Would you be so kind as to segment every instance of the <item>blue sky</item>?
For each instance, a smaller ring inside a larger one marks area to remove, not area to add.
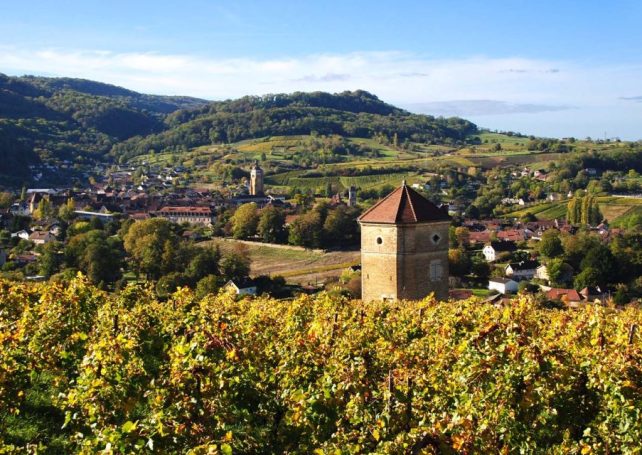
[[[554,136],[642,138],[642,12],[641,1],[393,1],[192,1],[172,2],[132,1],[59,1],[4,2],[0,0],[0,71],[10,75],[33,74],[80,77],[108,82],[149,93],[190,95],[219,100],[245,95],[310,90],[338,91],[365,88],[387,101],[415,111],[443,115],[461,115],[489,128],[517,130],[532,134]]]

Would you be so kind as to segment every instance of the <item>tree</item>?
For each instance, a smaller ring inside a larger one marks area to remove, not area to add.
[[[53,209],[50,202],[48,198],[45,197],[40,200],[37,207],[32,215],[34,219],[39,220],[46,219],[50,218],[53,214]]]
[[[577,289],[581,289],[588,286],[599,286],[604,284],[604,281],[600,273],[597,269],[591,267],[587,267],[580,272],[574,279],[574,287]]]
[[[246,239],[255,235],[259,219],[257,207],[256,203],[248,203],[240,206],[233,215],[230,220],[232,224],[232,233],[234,238],[239,239]]]
[[[559,233],[556,229],[550,229],[545,231],[542,235],[540,242],[536,246],[537,251],[543,256],[549,258],[553,258],[559,256],[564,252],[561,239]]]
[[[459,247],[464,248],[468,246],[470,242],[470,232],[468,228],[462,226],[455,228],[455,236],[457,243]]]
[[[200,279],[197,284],[195,291],[197,298],[202,298],[209,294],[215,294],[219,290],[221,285],[220,280],[216,275],[210,274]]]
[[[12,204],[14,202],[15,198],[13,194],[9,192],[0,192],[0,208],[3,209],[9,208]]]
[[[39,273],[46,277],[50,277],[58,271],[62,262],[63,255],[62,252],[62,244],[59,242],[53,241],[55,242],[50,242],[44,245],[42,249],[42,253],[39,258]]]
[[[573,277],[573,268],[568,264],[563,261],[562,258],[556,258],[549,261],[546,266],[547,273],[550,281],[553,285],[563,287],[568,285],[572,281]]]
[[[138,272],[145,273],[150,279],[158,279],[163,269],[167,269],[167,263],[163,261],[164,253],[168,250],[166,242],[173,246],[177,245],[178,238],[171,223],[163,218],[153,218],[136,222],[130,226],[124,238],[124,248],[131,257]],[[164,258],[167,259],[167,253]]]
[[[76,208],[73,198],[68,198],[65,204],[61,206],[58,211],[58,217],[62,220],[68,222],[72,221],[75,216],[75,212]]]
[[[241,279],[247,277],[249,274],[251,261],[246,249],[237,248],[233,250],[225,252],[220,262],[220,269],[221,273],[225,278],[226,280],[237,279]]]
[[[463,276],[469,274],[471,270],[471,260],[463,249],[459,248],[457,249],[449,249],[448,253],[449,269],[450,274],[454,276]]]
[[[476,276],[481,279],[486,279],[490,276],[491,270],[490,266],[483,256],[479,255],[472,256],[471,265],[471,272]]]
[[[606,246],[599,244],[590,249],[586,254],[580,265],[581,270],[592,269],[598,272],[600,278],[597,284],[604,285],[613,281],[616,279],[618,265],[612,253]]]
[[[220,250],[218,247],[214,248],[206,248],[194,247],[197,249],[189,263],[186,269],[186,275],[195,283],[203,278],[207,276],[214,276],[219,274],[219,262],[221,258]]]
[[[320,213],[314,210],[312,210],[296,219],[291,225],[289,231],[288,241],[290,244],[314,248],[321,246],[321,242],[323,226]]]
[[[271,243],[277,243],[284,240],[285,231],[284,227],[285,221],[285,216],[282,210],[272,206],[269,206],[261,211],[257,229],[258,234],[264,242]]]
[[[356,218],[349,208],[344,206],[340,206],[335,209],[330,211],[327,216],[323,225],[323,236],[326,243],[345,244],[353,243],[357,235],[357,227]]]

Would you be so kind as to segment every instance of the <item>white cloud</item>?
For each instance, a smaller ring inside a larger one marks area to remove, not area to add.
[[[342,54],[324,54],[274,59],[258,59],[248,58],[220,59],[191,55],[168,55],[157,53],[122,53],[88,50],[71,51],[55,49],[30,50],[13,47],[0,47],[0,72],[11,74],[39,74],[85,78],[110,83],[146,93],[190,95],[211,99],[235,98],[243,95],[320,90],[333,92],[358,89],[371,91],[386,101],[399,105],[450,108],[465,106],[475,109],[474,115],[496,114],[500,111],[533,115],[544,110],[572,106],[576,109],[588,108],[597,112],[603,106],[611,114],[617,106],[634,104],[622,98],[639,94],[639,81],[642,77],[642,66],[602,66],[583,63],[539,59],[474,57],[464,59],[438,60],[403,52],[357,52]],[[489,111],[484,113],[484,106],[489,106]]]

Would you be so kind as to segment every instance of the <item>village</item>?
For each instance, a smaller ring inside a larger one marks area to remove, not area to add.
[[[303,193],[285,194],[273,193],[266,187],[264,171],[257,161],[245,167],[246,177],[242,176],[233,184],[217,188],[180,185],[187,179],[184,167],[113,167],[102,177],[91,177],[83,188],[24,188],[21,195],[15,194],[0,214],[2,247],[0,261],[3,272],[29,280],[47,280],[53,272],[43,273],[43,253],[47,244],[54,243],[57,256],[63,257],[69,228],[80,221],[115,233],[120,223],[160,218],[179,226],[182,241],[203,244],[224,238],[245,242],[250,251],[257,245],[288,246],[306,251],[323,251],[329,258],[338,251],[354,251],[346,269],[345,256],[335,265],[331,261],[317,277],[312,271],[297,281],[306,292],[339,288],[356,298],[361,297],[361,262],[358,257],[359,231],[357,220],[363,211],[395,189],[388,186],[378,193],[353,187],[336,193],[329,187],[325,194]],[[626,229],[611,226],[599,216],[585,215],[584,223],[580,222],[582,207],[578,208],[578,218],[571,223],[565,210],[552,219],[539,219],[527,210],[542,203],[565,204],[586,203],[585,191],[553,191],[546,169],[512,168],[500,171],[514,192],[500,194],[496,214],[520,209],[523,216],[484,216],[471,205],[480,187],[480,179],[464,169],[457,170],[456,178],[442,174],[429,173],[424,182],[416,181],[408,186],[446,207],[452,221],[448,231],[449,248],[447,252],[447,297],[461,299],[477,296],[494,303],[516,293],[532,293],[545,300],[571,306],[598,300],[603,301],[616,297],[622,304],[636,296],[636,283],[618,286],[617,280],[609,278],[609,261],[585,267],[572,250],[574,242],[597,248],[625,242]],[[247,274],[228,284],[241,294],[262,292]],[[588,182],[604,180],[604,176],[593,167],[582,170]],[[260,228],[261,215],[265,213],[270,232]],[[623,179],[615,175],[612,182],[616,185]],[[278,265],[268,275],[279,275]],[[253,268],[261,270],[260,257]],[[65,261],[59,258],[59,272]],[[490,171],[488,179],[498,178]],[[527,193],[522,189],[535,184]]]

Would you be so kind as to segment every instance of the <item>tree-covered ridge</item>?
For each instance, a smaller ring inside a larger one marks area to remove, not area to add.
[[[161,133],[143,138],[134,138],[113,147],[113,154],[125,159],[152,151],[178,151],[188,148],[210,144],[235,142],[247,139],[267,136],[321,134],[368,138],[384,135],[391,139],[395,136],[397,141],[409,140],[421,143],[455,143],[463,141],[469,135],[478,131],[475,124],[459,118],[446,118],[412,114],[383,102],[368,92],[356,91],[331,94],[321,92],[268,95],[261,97],[245,97],[238,100],[217,102],[192,110],[181,110],[169,115],[166,120],[169,129]]]
[[[52,283],[29,285],[0,281],[0,442],[8,452],[30,445],[41,453],[226,453],[634,453],[638,448],[642,430],[641,404],[642,312],[635,306],[621,310],[592,304],[575,311],[542,308],[521,297],[501,308],[471,300],[445,303],[432,301],[363,303],[325,295],[282,301],[266,298],[239,300],[228,294],[210,295],[200,300],[185,288],[161,302],[149,288],[132,286],[115,295],[105,294],[78,277],[66,285]]]
[[[163,120],[167,114],[178,109],[199,105],[205,101],[184,97],[166,97],[141,94],[106,84],[77,79],[31,77],[9,77],[0,73],[0,173],[23,179],[28,177],[27,165],[42,162],[68,159],[78,163],[103,157],[115,143],[136,135],[145,135],[160,131],[164,128]]]

